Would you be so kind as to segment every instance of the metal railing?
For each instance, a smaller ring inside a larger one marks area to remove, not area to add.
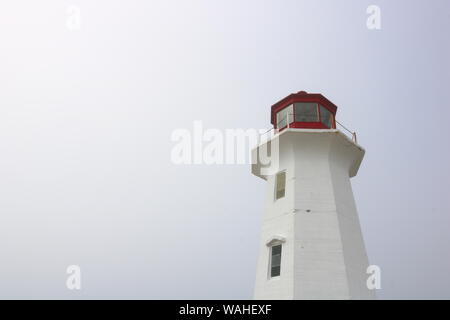
[[[290,116],[293,116],[293,120],[295,119],[295,114],[286,114],[285,118],[284,116],[280,121],[278,121],[275,128],[268,129],[266,132],[261,134],[262,135],[269,133],[272,130],[274,130],[274,133],[279,133],[282,129],[286,128],[290,128]],[[350,134],[351,138],[354,143],[357,143],[357,137],[356,132],[352,131],[346,127],[338,121],[333,117],[336,124],[340,126],[343,130],[345,132],[349,134]],[[279,124],[284,122],[285,120],[287,124],[280,129],[279,128]],[[294,122],[296,122],[295,121],[291,121]]]
[[[348,132],[351,136],[353,142],[356,143],[357,143],[357,137],[356,132],[350,130],[343,125],[335,119],[336,124],[337,124],[344,129],[344,131]]]

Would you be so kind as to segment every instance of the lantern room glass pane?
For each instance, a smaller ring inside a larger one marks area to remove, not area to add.
[[[288,120],[289,118],[289,123],[292,123],[294,119],[293,118],[293,106],[291,105],[287,107],[278,112],[276,117],[277,123],[276,128],[283,128],[287,126]]]
[[[283,109],[277,113],[277,128],[282,128],[287,126],[287,109]]]
[[[331,128],[332,126],[332,118],[333,116],[331,112],[327,109],[321,105],[320,106],[321,121],[326,127]]]
[[[297,122],[317,122],[319,121],[318,112],[318,108],[316,103],[308,103],[303,102],[299,103],[295,103],[295,118]]]

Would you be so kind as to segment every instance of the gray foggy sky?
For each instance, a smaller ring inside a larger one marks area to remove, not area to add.
[[[251,175],[249,165],[175,165],[170,161],[171,133],[178,128],[192,129],[194,120],[202,120],[205,128],[270,128],[270,105],[289,94],[301,90],[322,93],[338,106],[337,119],[356,132],[367,153],[353,187],[370,262],[382,268],[382,289],[376,293],[381,299],[450,298],[450,152],[449,148],[450,94],[450,4],[447,0],[421,1],[316,1],[113,1],[109,0],[33,1],[2,1],[0,12],[0,298],[97,298],[252,299],[260,228],[264,207],[265,181]],[[82,291],[70,291],[65,287],[67,265],[80,265],[82,273]],[[381,8],[381,30],[368,30],[366,8],[373,3]],[[80,30],[71,30],[66,26],[68,6],[75,5],[81,10]]]

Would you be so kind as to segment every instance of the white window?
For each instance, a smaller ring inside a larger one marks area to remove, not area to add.
[[[275,200],[277,200],[284,197],[285,196],[286,178],[286,172],[284,171],[282,172],[277,173],[275,180]]]
[[[281,260],[282,246],[283,245],[279,244],[278,245],[274,245],[270,247],[270,251],[269,272],[269,277],[271,278],[280,276],[281,270]]]

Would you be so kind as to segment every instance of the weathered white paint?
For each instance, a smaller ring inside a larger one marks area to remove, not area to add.
[[[363,148],[359,146],[338,130],[294,129],[290,128],[273,137],[270,143],[279,143],[279,165],[272,164],[273,171],[269,174],[262,174],[262,165],[256,160],[251,172],[267,181],[267,197],[266,210],[262,227],[260,250],[256,276],[255,299],[375,299],[374,292],[368,289],[366,285],[368,262],[350,181],[350,178],[356,175],[365,152]],[[269,280],[269,246],[275,241],[282,241],[281,276]],[[275,201],[275,173],[286,170],[286,193],[285,197]],[[255,158],[260,151],[264,150],[261,145],[251,152]]]

